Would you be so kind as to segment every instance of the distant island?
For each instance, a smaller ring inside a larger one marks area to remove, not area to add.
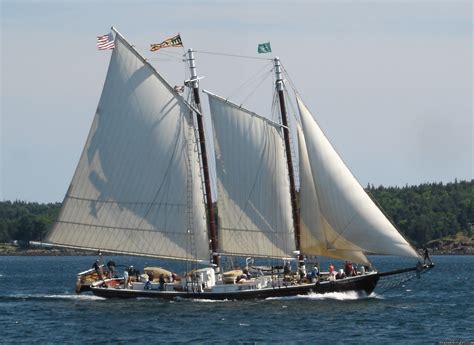
[[[474,254],[474,240],[473,236],[474,220],[474,180],[468,181],[455,181],[446,184],[440,183],[426,183],[415,186],[395,187],[388,187],[368,185],[366,191],[388,217],[415,248],[429,247],[433,254]],[[58,214],[62,203],[53,203],[43,204],[34,202],[18,201],[2,201],[0,205],[0,255],[93,255],[97,253],[77,251],[70,249],[42,249],[29,247],[29,241],[42,241]]]
[[[401,232],[416,248],[430,247],[434,254],[474,254],[474,180],[466,181],[456,181],[447,184],[439,183],[427,183],[416,186],[394,187],[387,187],[368,185],[366,191]]]

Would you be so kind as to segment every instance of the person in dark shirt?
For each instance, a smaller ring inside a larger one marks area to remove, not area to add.
[[[140,271],[137,269],[132,265],[128,268],[128,273],[130,278],[133,277],[135,277],[136,281],[138,281],[140,276]]]
[[[116,266],[115,262],[111,259],[107,262],[107,267],[109,271],[109,278],[113,278],[117,277],[115,275]]]
[[[351,276],[353,271],[353,265],[351,261],[345,261],[345,263],[344,272],[346,276]]]
[[[429,252],[427,247],[425,247],[424,250],[424,264],[426,264],[428,260],[429,264],[432,264],[432,261],[429,255]]]
[[[165,281],[164,274],[160,274],[159,279],[159,287],[161,291],[163,291],[165,286]]]
[[[99,279],[102,280],[103,280],[103,274],[102,267],[101,263],[99,259],[97,259],[92,266],[97,274]]]

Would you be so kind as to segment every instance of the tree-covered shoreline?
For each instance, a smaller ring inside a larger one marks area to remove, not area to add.
[[[416,186],[394,187],[375,187],[371,185],[367,186],[366,191],[401,232],[411,243],[418,247],[422,247],[428,242],[450,236],[456,236],[461,233],[468,237],[472,237],[472,224],[474,220],[474,180],[468,181],[456,181],[447,184],[439,183],[427,183]]]
[[[474,223],[474,180],[468,181],[456,181],[449,183],[426,183],[415,186],[395,187],[375,187],[369,184],[366,189],[368,193],[406,238],[415,246],[419,248],[424,246],[428,243],[450,236],[455,239],[460,234],[465,238],[469,238],[472,242],[472,223]],[[8,243],[15,240],[21,243],[28,243],[28,241],[42,241],[45,235],[56,219],[62,203],[53,203],[43,204],[34,202],[16,201],[2,201],[0,205],[0,243]]]
[[[15,240],[24,243],[31,241],[41,241],[56,219],[61,207],[61,203],[50,203],[44,204],[35,202],[17,201],[4,201],[0,203],[0,243],[7,243]]]

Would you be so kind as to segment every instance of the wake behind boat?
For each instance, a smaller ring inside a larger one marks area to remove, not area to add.
[[[221,299],[249,299],[299,295],[303,294],[354,291],[370,295],[381,277],[401,273],[352,270],[337,280],[334,272],[311,274],[306,271],[305,258],[309,256],[324,256],[370,267],[366,252],[411,257],[416,263],[421,258],[371,200],[332,147],[298,94],[297,146],[291,148],[290,127],[285,100],[286,91],[280,59],[274,58],[275,94],[280,120],[275,122],[207,90],[213,127],[217,182],[211,183],[197,72],[193,51],[189,49],[186,56],[191,78],[186,83],[191,101],[179,94],[180,88],[172,87],[148,61],[113,28],[115,35],[114,46],[104,87],[90,132],[57,221],[47,237],[47,242],[60,246],[119,254],[178,260],[186,263],[186,271],[180,281],[151,274],[130,281],[128,277],[109,279],[101,277],[94,283],[84,282],[84,289],[90,288],[97,296],[127,298],[135,297]],[[229,272],[222,273],[222,257],[253,257],[296,262],[296,273],[286,270],[252,274],[248,271],[229,281]],[[299,187],[298,191],[292,151],[298,149]],[[428,271],[433,265],[414,266],[402,273]],[[217,220],[212,197],[213,185],[217,191]],[[169,40],[168,45],[183,45],[177,36]]]

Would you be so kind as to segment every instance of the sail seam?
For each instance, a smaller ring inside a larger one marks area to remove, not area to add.
[[[342,230],[343,231],[337,233],[339,234],[329,243],[333,245],[334,245],[337,240],[341,237],[345,238],[343,235],[345,232],[349,227],[356,217],[357,215],[357,214],[354,210],[353,215],[350,220]],[[328,248],[329,250],[329,247]]]
[[[110,226],[94,224],[90,224],[77,222],[73,222],[61,220],[56,222],[59,223],[74,225],[77,225],[89,227],[102,228],[114,230],[119,230],[138,231],[151,232],[155,232],[158,230],[156,229],[152,229],[134,228],[126,227],[114,226]],[[167,231],[159,230],[160,233],[166,234],[170,234],[182,236],[186,236],[186,234],[182,234],[170,231]]]
[[[181,135],[182,135],[181,131],[185,131],[182,127],[182,122],[181,122],[179,128],[177,128],[177,136],[176,134],[174,149],[171,156],[167,167],[164,174],[163,179],[154,196],[153,201],[157,200],[159,198],[166,181],[168,181],[170,174],[172,163],[175,156],[178,150],[178,144],[181,140],[179,139],[182,139]],[[149,214],[150,213],[152,208],[150,203],[149,205],[150,207],[146,211],[140,223],[141,224]],[[161,203],[156,203],[162,207]],[[161,195],[162,199],[165,196]]]
[[[117,201],[101,200],[85,198],[78,197],[72,196],[67,196],[66,199],[72,199],[82,201],[94,202],[98,203],[111,204],[115,204],[119,205],[124,204],[145,205],[158,205],[173,206],[178,207],[182,206],[186,206],[186,204],[174,203],[170,203],[148,202],[144,202],[122,201]]]
[[[195,262],[201,263],[204,261],[201,259],[188,258],[177,256],[170,256],[156,255],[144,253],[138,253],[130,251],[123,251],[105,248],[101,248],[99,252],[106,253],[123,254],[128,255],[144,257],[159,258],[163,259],[180,260],[184,259]],[[55,247],[65,248],[78,249],[92,251],[97,251],[97,248],[95,248],[84,246],[66,245],[53,242],[47,242]]]
[[[221,225],[220,229],[223,230],[235,231],[244,232],[256,232],[260,233],[262,231],[259,229],[241,229],[239,228],[223,227]],[[279,233],[286,234],[287,232],[286,230],[282,230],[280,231],[272,231],[272,233]]]
[[[262,165],[264,161],[266,151],[267,143],[267,135],[264,135],[263,138],[264,144],[263,142],[261,154],[260,156],[261,158],[259,162],[258,168],[257,168],[253,179],[253,183],[248,193],[245,203],[243,210],[242,208],[243,213],[240,216],[238,222],[240,223],[244,214],[248,214],[247,208],[250,206],[250,199],[254,192],[257,183],[258,177],[260,174],[262,170]]]

